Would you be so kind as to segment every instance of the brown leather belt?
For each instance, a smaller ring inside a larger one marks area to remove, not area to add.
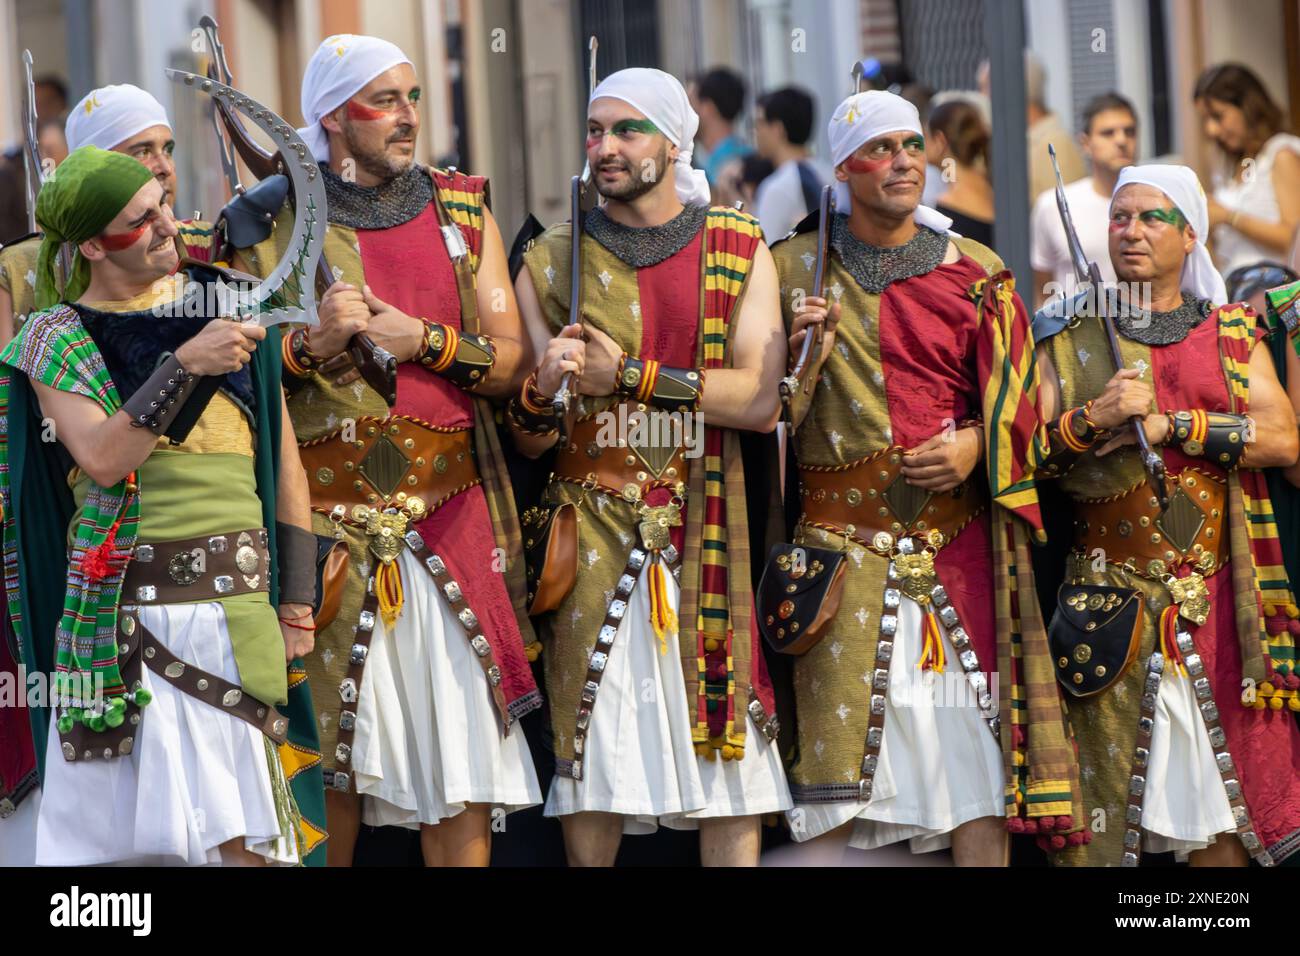
[[[1115,498],[1078,502],[1077,506],[1082,515],[1075,523],[1076,547],[1089,554],[1101,548],[1110,564],[1127,565],[1139,575],[1159,579],[1187,562],[1208,577],[1228,559],[1226,528],[1226,484],[1214,477],[1190,468],[1168,478],[1171,493],[1169,508],[1161,515],[1158,500],[1144,483]]]
[[[228,596],[269,590],[270,557],[265,529],[258,528],[219,535],[207,535],[174,541],[137,545],[123,580],[121,603],[126,604],[170,604],[219,599]]]
[[[429,512],[480,481],[473,455],[471,430],[436,427],[414,419],[396,416],[383,419],[359,417],[351,443],[344,440],[343,429],[299,446],[300,459],[307,474],[312,507],[327,512],[337,505],[351,506],[361,504],[379,507],[404,503],[408,497],[421,497]]]
[[[632,502],[642,500],[651,489],[663,487],[669,488],[680,494],[684,491],[689,472],[688,461],[684,456],[683,443],[674,448],[658,446],[643,448],[630,447],[621,437],[619,445],[601,441],[601,432],[607,428],[602,414],[617,414],[618,406],[614,406],[607,412],[575,422],[569,443],[557,453],[552,477],[558,480],[587,485]],[[650,432],[658,432],[651,417],[646,427]],[[644,413],[645,405],[636,405],[635,410]]]
[[[949,491],[937,495],[908,483],[901,474],[902,447],[891,446],[867,458],[842,466],[824,467],[800,466],[801,502],[804,523],[849,536],[867,547],[880,547],[886,552],[896,539],[913,535],[926,538],[935,530],[942,532],[945,544],[985,509],[988,498],[982,478],[971,478]],[[878,536],[888,536],[889,543],[877,542]]]
[[[131,610],[119,610],[117,625],[119,656],[123,683],[130,689],[139,686],[142,664],[157,676],[189,695],[251,725],[278,744],[287,739],[288,721],[274,707],[248,695],[241,687],[180,659],[143,625]],[[118,727],[96,732],[77,721],[68,733],[60,733],[62,755],[66,761],[108,759],[131,754],[142,716],[147,710],[128,705],[127,717]]]

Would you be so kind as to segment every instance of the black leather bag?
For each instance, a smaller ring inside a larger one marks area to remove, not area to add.
[[[1067,583],[1058,590],[1057,607],[1049,626],[1048,637],[1059,683],[1074,697],[1089,697],[1103,692],[1121,678],[1136,657],[1142,636],[1145,606],[1141,591],[1119,587]]]
[[[759,584],[757,600],[760,633],[775,652],[796,656],[807,653],[819,641],[838,610],[843,594],[846,552],[795,544],[777,544],[772,549]]]

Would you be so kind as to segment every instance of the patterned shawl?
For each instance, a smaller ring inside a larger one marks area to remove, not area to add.
[[[1039,407],[1034,348],[1030,323],[1009,271],[1003,271],[973,285],[970,292],[980,311],[976,358],[980,381],[984,382],[983,417],[986,439],[986,462],[992,502],[991,531],[993,538],[1001,741],[1008,783],[1005,792],[1008,829],[1049,835],[1049,846],[1058,849],[1087,840],[1075,748],[1059,690],[1033,580],[1028,538],[1044,539],[1034,473],[1047,454],[1046,430]]]

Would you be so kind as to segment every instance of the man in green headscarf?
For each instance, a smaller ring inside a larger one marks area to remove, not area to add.
[[[35,855],[39,865],[302,862],[322,841],[323,794],[310,707],[293,709],[306,688],[299,657],[313,649],[316,539],[310,534],[307,489],[291,427],[283,427],[278,340],[259,350],[266,328],[212,317],[209,268],[193,267],[177,276],[176,225],[161,184],[136,160],[90,146],[75,150],[41,190],[36,215],[44,233],[36,282],[40,307],[0,356],[0,407],[8,410],[8,433],[0,438],[0,489],[5,511],[3,541],[10,616],[28,674],[49,676],[58,734],[49,734],[46,711],[32,711],[36,753],[45,758]],[[77,249],[61,302],[53,285],[53,258],[63,241]],[[284,713],[306,719],[307,738],[293,728]]]

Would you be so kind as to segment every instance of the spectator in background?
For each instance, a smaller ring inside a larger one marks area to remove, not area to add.
[[[758,187],[774,172],[774,166],[770,161],[755,153],[749,153],[740,161],[738,174],[732,185],[744,204],[744,210],[752,212],[756,204]]]
[[[968,101],[953,99],[934,107],[927,120],[926,154],[928,162],[939,168],[946,188],[936,199],[935,210],[953,220],[953,231],[988,247],[993,248],[994,201],[992,185],[989,179],[991,134],[978,107]]]
[[[724,181],[723,171],[731,163],[740,159],[752,150],[736,132],[737,120],[743,108],[746,95],[746,87],[743,78],[731,69],[720,67],[709,71],[692,84],[690,92],[691,104],[701,119],[697,135],[697,163],[707,176],[715,202],[730,204],[738,197],[732,196]]]
[[[64,120],[68,109],[68,94],[66,84],[56,75],[45,75],[33,80],[36,113],[39,119]]]
[[[58,117],[42,118],[37,127],[37,137],[38,147],[43,160],[52,160],[54,165],[58,166],[67,157],[69,150],[62,118]]]
[[[814,101],[808,93],[795,87],[787,87],[766,94],[757,100],[755,118],[755,137],[758,154],[771,162],[775,170],[757,189],[753,212],[758,217],[765,237],[770,242],[786,235],[813,210],[817,209],[824,179],[809,160],[808,142],[814,122]]]
[[[1208,202],[1216,265],[1223,274],[1262,260],[1285,258],[1290,253],[1300,221],[1300,138],[1284,131],[1282,111],[1269,95],[1259,78],[1245,66],[1229,63],[1208,68],[1197,81],[1193,97],[1207,136],[1216,142],[1223,155],[1224,165],[1213,177],[1213,195]]]
[[[1103,280],[1109,284],[1117,281],[1110,258],[1108,225],[1110,203],[1120,171],[1136,162],[1138,145],[1138,121],[1132,102],[1117,93],[1111,92],[1095,97],[1084,108],[1079,142],[1091,165],[1091,175],[1065,184],[1066,199],[1085,257],[1097,263]],[[1048,283],[1056,283],[1051,293],[1069,295],[1078,282],[1070,255],[1053,188],[1041,194],[1034,205],[1031,220],[1031,265],[1034,270],[1036,306],[1042,306],[1048,298]]]
[[[1049,143],[1055,147],[1063,181],[1070,182],[1083,177],[1087,171],[1072,138],[1055,114],[1047,110],[1045,103],[1046,78],[1042,63],[1027,49],[1024,56],[1027,138],[1029,153],[1029,196],[1031,203],[1043,192],[1055,188],[1055,179],[1047,147]],[[991,100],[991,85],[988,60],[981,62],[977,75],[977,82],[980,92]]]

